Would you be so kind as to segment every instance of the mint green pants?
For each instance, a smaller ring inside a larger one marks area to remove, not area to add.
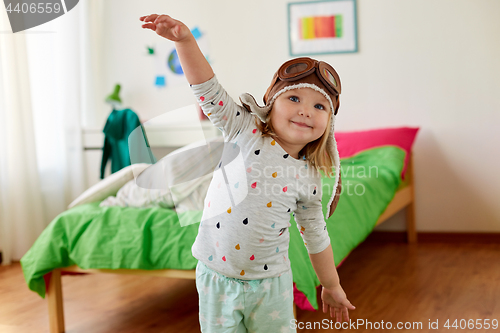
[[[196,285],[199,296],[199,319],[202,333],[224,332],[237,333],[243,332],[256,333],[266,333],[297,332],[291,328],[293,317],[293,280],[291,271],[283,274],[279,277],[254,280],[243,280],[227,277],[210,269],[203,262],[198,262],[196,269]]]

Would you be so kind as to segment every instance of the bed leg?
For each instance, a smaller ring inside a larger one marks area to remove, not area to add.
[[[411,189],[411,202],[406,208],[407,233],[407,239],[408,243],[412,244],[417,243],[417,234],[415,220],[415,196],[414,181],[413,154],[411,154],[408,165],[407,175],[409,178]]]
[[[407,239],[408,243],[412,244],[413,243],[417,243],[417,235],[415,223],[415,215],[414,206],[413,202],[407,206],[406,209],[407,232]]]
[[[63,299],[62,298],[61,272],[58,268],[52,271],[50,279],[48,288],[46,293],[47,297],[49,314],[49,319],[50,333],[65,333],[64,324]]]

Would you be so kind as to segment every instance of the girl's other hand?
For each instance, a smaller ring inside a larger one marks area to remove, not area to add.
[[[331,317],[335,317],[337,322],[342,322],[344,317],[348,322],[349,320],[348,309],[352,310],[356,309],[348,300],[345,293],[340,285],[339,285],[331,289],[324,288],[323,286],[321,295],[323,303],[323,312],[326,313],[329,311]]]
[[[180,21],[174,19],[167,15],[150,14],[150,15],[140,17],[141,21],[145,22],[142,26],[143,28],[150,29],[154,31],[159,35],[172,41],[176,42],[180,42],[189,37],[191,33],[189,29],[185,24]]]

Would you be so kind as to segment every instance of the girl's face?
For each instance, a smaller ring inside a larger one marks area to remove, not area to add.
[[[271,115],[271,123],[277,136],[276,141],[293,157],[298,158],[298,154],[305,145],[320,138],[325,132],[328,121],[331,116],[331,111],[329,102],[321,93],[310,88],[301,88],[287,91],[278,96],[272,108]]]

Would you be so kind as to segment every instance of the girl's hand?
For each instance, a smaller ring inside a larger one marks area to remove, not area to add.
[[[170,40],[176,42],[180,42],[192,35],[189,29],[185,24],[180,21],[174,19],[167,15],[162,15],[152,14],[150,15],[140,17],[141,21],[145,22],[142,26],[143,28],[150,29],[154,31],[159,35]]]
[[[331,317],[336,317],[336,322],[343,322],[342,313],[347,321],[349,321],[348,309],[353,310],[356,308],[347,300],[345,293],[340,285],[339,285],[331,289],[324,288],[323,286],[321,295],[323,302],[323,311],[325,314],[329,310]]]

